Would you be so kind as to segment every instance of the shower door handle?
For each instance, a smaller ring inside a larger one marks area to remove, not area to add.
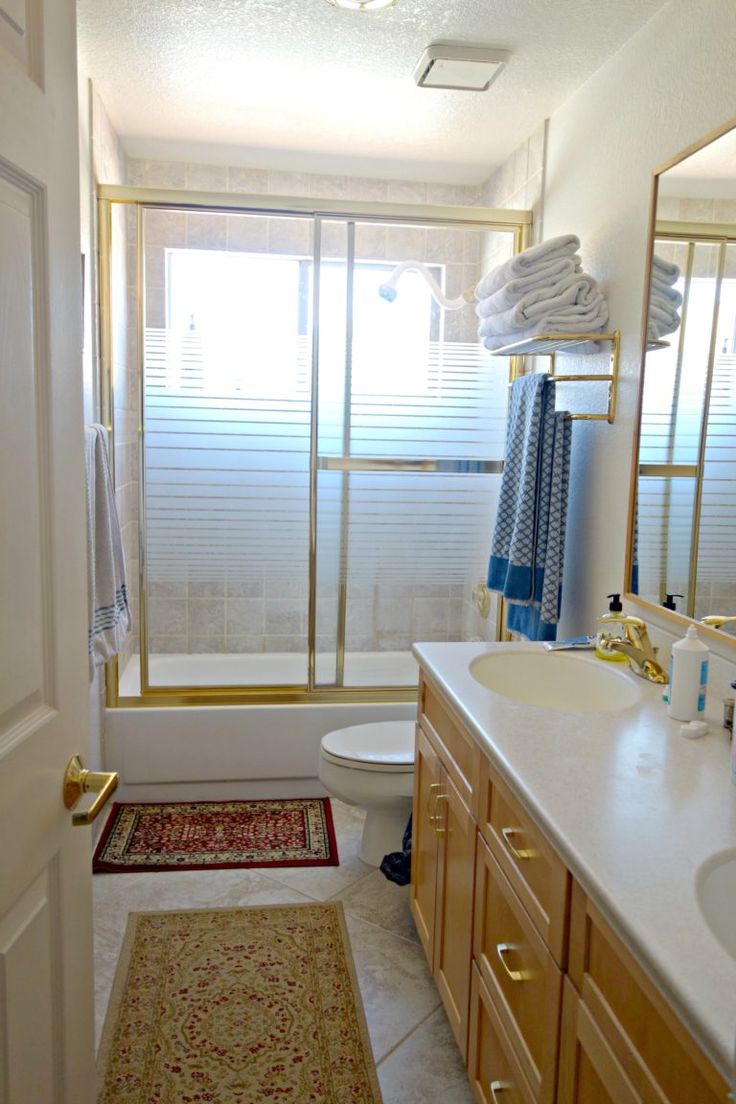
[[[85,792],[98,794],[89,809],[72,815],[72,825],[78,826],[91,824],[118,786],[119,777],[117,772],[95,772],[85,769],[79,756],[75,755],[69,761],[65,771],[63,783],[63,796],[64,804],[67,809],[73,809]]]

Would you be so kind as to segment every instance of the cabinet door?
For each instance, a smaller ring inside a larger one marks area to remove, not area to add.
[[[699,1049],[692,1038],[599,912],[575,883],[572,896],[570,943],[570,977],[580,993],[582,1001],[641,1101],[647,1104],[719,1104],[727,1100],[728,1087]]]
[[[564,985],[558,1104],[642,1104],[641,1098],[634,1090],[592,1016],[567,978]]]
[[[441,789],[437,805],[438,819],[435,827],[440,841],[438,860],[437,900],[435,915],[434,977],[462,1055],[466,1059],[472,942],[475,840],[476,830],[473,816],[449,777],[443,769],[441,775]]]
[[[421,729],[417,726],[412,831],[412,849],[410,905],[415,924],[429,964],[432,969],[434,958],[436,888],[437,882],[437,863],[440,838],[436,831],[436,820],[440,789],[440,763],[437,755]]]

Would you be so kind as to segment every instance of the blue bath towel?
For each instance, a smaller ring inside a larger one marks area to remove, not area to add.
[[[560,608],[570,462],[571,422],[568,413],[555,411],[555,383],[547,374],[532,374],[516,380],[512,386],[508,418],[505,462],[488,576],[488,588],[501,592],[508,603],[507,627],[531,640],[555,640]]]

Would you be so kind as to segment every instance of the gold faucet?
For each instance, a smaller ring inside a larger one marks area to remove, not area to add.
[[[605,624],[616,623],[621,625],[623,633],[622,639],[608,638],[600,641],[599,647],[604,650],[616,651],[628,657],[631,671],[650,682],[662,685],[669,683],[668,676],[656,660],[657,651],[651,643],[645,622],[636,616],[613,612],[599,617],[598,621]]]
[[[701,623],[703,624],[717,629],[726,624],[736,622],[736,616],[732,616],[717,614],[707,615],[701,619]]]

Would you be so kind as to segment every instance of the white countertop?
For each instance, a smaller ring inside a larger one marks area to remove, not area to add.
[[[413,646],[416,657],[512,787],[525,802],[576,879],[599,906],[724,1077],[731,1082],[736,1031],[736,961],[715,941],[698,907],[695,886],[699,866],[718,852],[736,849],[736,788],[731,784],[728,734],[721,726],[721,702],[709,702],[706,718],[711,729],[705,737],[691,741],[679,735],[680,722],[668,719],[660,688],[626,673],[642,693],[640,703],[621,711],[597,714],[564,712],[516,703],[481,686],[469,673],[469,663],[476,656],[498,650],[543,650],[540,644],[420,643]],[[563,652],[584,664],[602,664],[591,652]]]

